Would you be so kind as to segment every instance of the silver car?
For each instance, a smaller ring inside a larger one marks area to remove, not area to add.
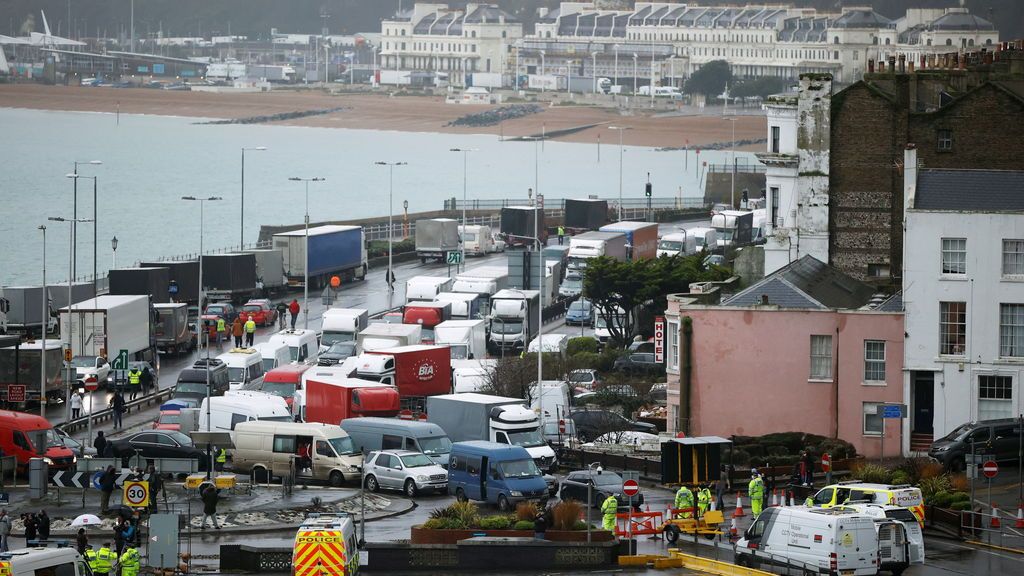
[[[410,498],[424,491],[447,492],[448,474],[444,468],[436,464],[427,456],[419,452],[400,450],[370,451],[363,468],[366,488],[374,492],[383,488],[403,491]]]

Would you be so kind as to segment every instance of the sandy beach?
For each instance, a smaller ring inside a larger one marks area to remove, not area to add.
[[[222,93],[56,86],[23,84],[0,86],[0,107],[140,114],[171,115],[191,117],[236,118],[343,107],[339,112],[277,122],[281,124],[320,127],[476,134],[502,134],[506,137],[533,135],[594,124],[598,126],[554,138],[560,141],[590,143],[618,143],[618,135],[606,129],[611,124],[631,128],[623,133],[623,144],[662,147],[700,147],[715,143],[728,143],[732,138],[732,124],[718,115],[675,115],[655,114],[643,109],[622,113],[618,109],[592,106],[550,106],[542,102],[543,112],[489,127],[455,127],[446,125],[459,117],[486,110],[490,107],[448,104],[439,96],[390,96],[382,93],[332,94],[311,90],[279,90],[263,93]],[[737,141],[765,138],[765,119],[763,115],[740,116],[736,122],[735,135]],[[764,150],[763,143],[737,149],[754,151]]]

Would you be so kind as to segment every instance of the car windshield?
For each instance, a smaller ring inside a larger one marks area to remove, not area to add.
[[[526,448],[544,445],[545,443],[540,434],[539,429],[531,429],[533,430],[520,431],[516,432],[510,431],[507,432],[508,439],[511,444]]]
[[[164,413],[159,416],[158,422],[161,424],[179,424],[181,421],[180,413]]]
[[[72,359],[71,363],[72,367],[79,368],[92,368],[96,366],[95,357],[83,356],[77,356]]]
[[[509,461],[500,463],[500,468],[502,473],[505,478],[523,478],[536,477],[540,476],[540,472],[533,460],[526,459],[522,460]]]
[[[324,332],[321,337],[321,345],[331,347],[335,344],[341,342],[351,342],[353,347],[355,346],[355,342],[353,340],[353,336],[351,333],[335,332]]]
[[[332,438],[328,440],[331,445],[337,454],[342,455],[349,455],[357,452],[353,442],[351,438],[347,436],[341,437]]]
[[[356,351],[356,342],[351,340],[344,340],[346,341],[341,341],[331,344],[326,353],[332,356],[337,356],[343,359],[353,356]]]
[[[261,311],[261,307],[257,305],[245,305],[241,308],[243,312],[248,312],[255,313]]]
[[[496,321],[492,322],[491,329],[493,333],[509,335],[518,334],[522,332],[522,322],[513,320],[511,321]]]
[[[60,436],[52,429],[48,429],[46,432],[46,441],[47,447],[58,447],[65,446],[64,439]]]
[[[603,315],[599,315],[596,321],[596,328],[608,328],[608,323]],[[615,323],[617,327],[621,328],[622,321],[620,317],[614,316]]]
[[[228,372],[229,382],[241,382],[245,381],[246,377],[246,369],[243,367],[228,367]]]
[[[570,289],[582,289],[582,279],[578,277],[566,277],[563,282],[563,286]]]
[[[263,358],[262,363],[264,372],[270,371],[275,368],[276,359],[272,358]]]
[[[570,373],[568,379],[571,382],[584,382],[584,383],[593,381],[593,375],[588,372],[577,372],[575,373]]]
[[[682,248],[682,241],[663,240],[659,242],[658,249],[664,250],[675,251],[680,251]]]
[[[424,454],[431,455],[446,454],[451,451],[452,443],[447,436],[443,436],[439,437],[435,437],[421,438],[417,439],[419,445],[421,450]]]
[[[400,458],[405,468],[412,468],[430,466],[434,465],[433,461],[423,454],[416,454],[412,455],[401,456]]]
[[[964,438],[973,429],[972,424],[966,423],[959,426],[942,439],[947,440],[958,440]]]
[[[221,306],[208,306],[206,310],[206,315],[223,315],[225,311],[225,308]]]
[[[281,397],[290,397],[294,396],[296,385],[292,383],[264,382],[261,389],[262,392]]]
[[[205,394],[207,389],[206,383],[184,382],[179,382],[175,389],[176,393],[197,394]]]
[[[602,472],[601,474],[594,474],[591,476],[594,480],[596,485],[603,486],[621,486],[623,482],[621,477],[618,474],[606,472]]]

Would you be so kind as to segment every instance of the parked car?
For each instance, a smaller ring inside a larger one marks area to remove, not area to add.
[[[448,475],[447,471],[423,453],[403,450],[370,451],[363,466],[363,474],[367,489],[376,492],[382,488],[400,490],[411,498],[424,491],[433,491],[439,493],[447,493]]]
[[[568,375],[567,381],[577,394],[579,393],[596,390],[600,385],[600,380],[597,371],[592,369],[576,369],[571,371]]]
[[[356,355],[356,349],[357,345],[356,341],[341,341],[331,344],[329,348],[318,356],[317,363],[320,366],[330,366],[338,364],[350,357]]]
[[[65,447],[69,449],[78,458],[82,458],[86,456],[95,457],[97,453],[96,449],[91,446],[87,446],[80,441],[74,438],[60,428],[55,428],[54,431],[56,435],[61,441]]]
[[[614,495],[621,506],[626,504],[630,499],[622,493],[624,479],[615,472],[586,469],[570,472],[562,482],[559,494],[561,501],[570,499],[582,502],[588,502],[588,488],[590,493],[590,499],[589,503],[591,507],[599,507],[609,495]],[[633,499],[634,508],[639,510],[644,501],[644,495],[641,491]]]
[[[613,370],[622,372],[633,373],[658,373],[664,371],[664,365],[655,361],[655,356],[653,352],[638,352],[636,353],[631,353],[616,359],[613,365]]]
[[[657,429],[655,425],[648,423],[632,421],[613,411],[600,409],[575,410],[570,416],[575,425],[578,437],[581,441],[586,442],[597,438],[609,432],[633,431],[657,434]]]
[[[148,430],[135,433],[113,441],[112,447],[114,458],[121,458],[123,466],[127,466],[130,459],[137,454],[145,459],[162,458],[191,458],[199,460],[199,470],[205,470],[206,456],[204,451],[194,446],[190,437],[178,431],[166,430]]]
[[[991,454],[994,460],[1013,463],[1017,461],[1020,431],[1020,420],[1014,418],[987,420],[962,424],[944,437],[933,442],[927,454],[948,468],[956,471],[965,470],[965,456],[973,451],[982,454]]]
[[[110,365],[105,358],[97,356],[74,356],[71,361],[71,365],[76,371],[76,377],[77,381],[80,386],[89,381],[94,381],[98,384],[107,382],[110,371]]]
[[[565,318],[566,325],[577,325],[592,326],[594,317],[594,308],[589,300],[582,298],[571,303],[567,311]]]
[[[278,314],[276,309],[269,299],[253,299],[245,303],[241,308],[238,315],[244,323],[251,317],[256,324],[262,326],[271,326],[275,324]]]
[[[228,302],[215,302],[207,305],[203,316],[218,316],[222,318],[230,325],[238,315],[238,312],[234,305]]]

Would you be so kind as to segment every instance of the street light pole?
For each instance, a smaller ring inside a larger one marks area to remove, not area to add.
[[[92,219],[82,219],[55,217],[49,217],[47,220],[57,222],[65,222],[69,224],[69,274],[67,287],[68,291],[67,317],[68,321],[68,332],[67,336],[68,350],[73,350],[73,341],[72,334],[73,330],[72,313],[72,296],[74,257],[74,236],[72,233],[77,223],[83,223],[92,222]],[[45,418],[45,407],[46,403],[45,390],[43,390],[43,394],[40,399],[40,415]],[[71,363],[68,361],[68,371],[69,383],[71,379]],[[91,439],[91,416],[88,421],[89,427],[89,436]],[[44,307],[48,299],[44,286]],[[44,322],[43,331],[45,335],[46,325],[44,316]],[[90,414],[91,412],[92,401],[90,397]],[[74,358],[73,351],[70,357]],[[42,353],[45,355],[45,348]]]
[[[308,299],[309,287],[309,247],[308,240],[309,224],[308,201],[308,186],[309,182],[320,182],[326,179],[322,177],[290,177],[289,181],[300,181],[305,183],[305,214],[304,218],[305,232],[305,244],[304,249],[305,253],[304,272],[304,329],[308,330],[309,303]]]
[[[617,131],[619,135],[620,160],[619,165],[619,191],[618,216],[619,221],[623,221],[623,131],[630,129],[629,127],[617,126],[610,126],[609,129]]]
[[[68,178],[74,179],[76,183],[79,178],[91,179],[93,182],[93,193],[94,197],[93,210],[94,236],[93,249],[93,280],[94,286],[98,276],[97,269],[98,224],[98,212],[97,205],[98,199],[97,186],[98,176],[86,176],[75,173],[65,175]]]
[[[74,169],[72,174],[75,176],[70,176],[73,180],[73,203],[71,231],[72,239],[72,248],[74,253],[72,257],[72,267],[71,274],[73,278],[77,272],[77,224],[73,221],[78,219],[77,210],[77,187],[78,165],[101,165],[103,161],[97,160],[90,161],[73,161]]]
[[[116,252],[118,244],[118,240],[116,235],[111,238],[112,254],[112,269],[116,269]]]
[[[386,282],[388,286],[388,291],[393,293],[394,289],[392,278],[392,267],[393,229],[393,168],[396,166],[406,166],[407,162],[394,162],[376,161],[375,165],[387,166],[389,170],[389,203],[388,226],[388,265],[386,275]]]
[[[461,269],[464,273],[466,264],[465,243],[463,237],[466,233],[467,219],[466,214],[468,199],[468,156],[470,152],[478,151],[478,149],[460,148],[453,148],[449,151],[456,152],[462,152],[464,161],[464,188],[462,214],[462,235],[460,235],[461,257]]]
[[[49,316],[48,311],[48,306],[49,300],[46,279],[46,225],[41,225],[37,227],[42,233],[42,289],[43,295],[41,307],[43,323],[41,333],[41,354],[40,352],[41,363],[40,367],[41,371],[40,389],[41,399],[46,397],[46,340],[48,320]],[[44,411],[45,403],[41,401],[40,406],[40,416],[45,417]],[[68,403],[68,413],[70,410],[70,395],[65,399]],[[65,419],[70,420],[69,413]]]
[[[247,150],[256,151],[266,151],[266,146],[259,146],[255,147],[241,147],[241,189],[240,212],[240,238],[239,249],[244,251],[244,205],[245,183],[245,153]]]
[[[731,201],[730,208],[734,210],[736,206],[735,201],[735,125],[738,118],[735,116],[724,117],[728,121],[732,123],[732,138],[730,144],[730,155],[731,159],[730,163],[731,181]]]

